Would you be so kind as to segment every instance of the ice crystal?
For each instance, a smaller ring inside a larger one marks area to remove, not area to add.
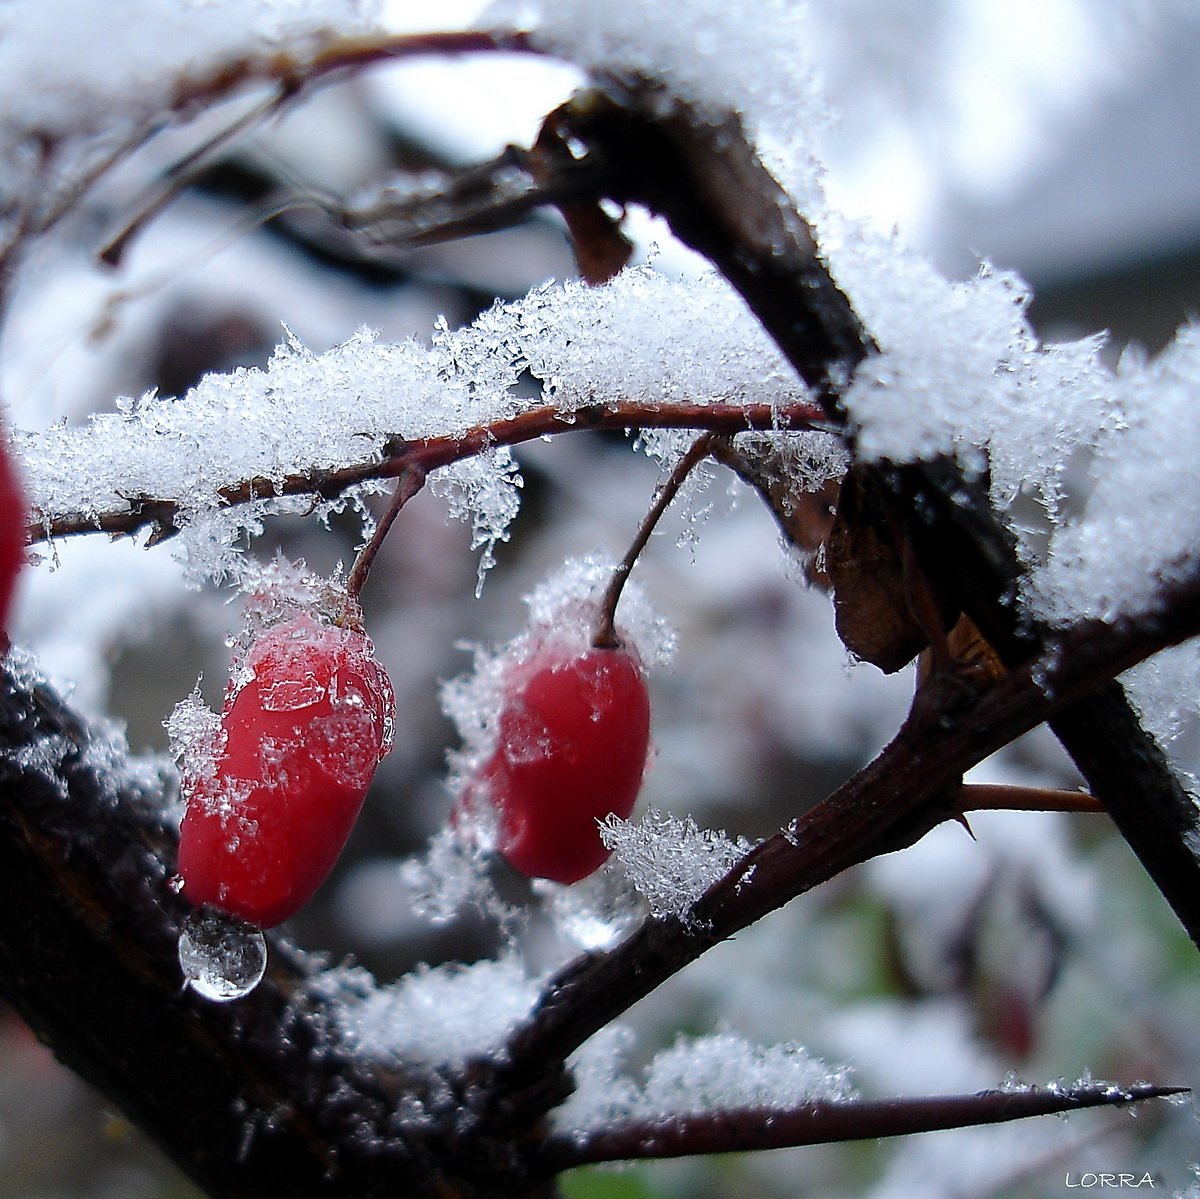
[[[640,1082],[619,1071],[619,1062],[634,1045],[631,1031],[615,1026],[578,1054],[573,1063],[577,1090],[555,1116],[559,1129],[580,1132],[627,1120],[650,1120],[743,1107],[782,1111],[816,1101],[847,1102],[855,1097],[846,1066],[832,1067],[810,1054],[804,1047],[793,1042],[761,1047],[733,1032],[725,1031],[694,1038],[682,1037],[652,1058]]]
[[[432,1064],[460,1065],[472,1057],[496,1052],[507,1036],[531,1011],[541,986],[514,957],[505,957],[495,961],[484,960],[470,965],[423,966],[388,987],[338,988],[339,971],[330,971],[318,985],[342,999],[333,1011],[342,1034],[353,1051],[384,1062],[422,1062]]]
[[[691,906],[710,886],[724,876],[753,846],[743,838],[732,839],[720,831],[700,828],[690,815],[681,820],[652,808],[639,821],[628,822],[611,815],[601,824],[601,835],[606,846],[613,851],[615,862],[637,891],[644,896],[654,914],[684,917]]]

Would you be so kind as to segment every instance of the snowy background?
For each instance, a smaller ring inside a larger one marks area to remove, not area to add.
[[[831,205],[928,253],[952,279],[973,277],[981,255],[1031,283],[1039,332],[1049,341],[1112,329],[1112,354],[1130,339],[1157,351],[1192,310],[1200,276],[1199,24],[1187,4],[856,0],[814,5],[807,18],[813,55],[837,116],[815,132]],[[973,842],[956,826],[834,882],[708,955],[631,1014],[638,1045],[603,1043],[585,1064],[598,1080],[622,1051],[631,1066],[684,1030],[718,1030],[756,1043],[799,1042],[827,1063],[844,1063],[863,1094],[961,1092],[998,1084],[1011,1070],[1029,1081],[1096,1076],[1200,1085],[1194,1025],[1200,990],[1193,949],[1121,843],[1094,817],[979,814]],[[532,137],[539,118],[580,80],[576,69],[524,60],[380,67],[322,91],[225,153],[138,240],[117,274],[92,265],[96,249],[142,201],[157,172],[233,115],[222,111],[158,139],[120,167],[24,266],[5,328],[0,377],[13,426],[38,432],[118,409],[118,397],[180,396],[206,373],[265,363],[287,329],[315,354],[349,342],[365,324],[387,343],[468,323],[497,296],[512,299],[573,269],[559,226],[541,217],[510,233],[396,257],[301,215],[233,238],[238,218],[278,186],[306,185],[352,199],[386,170],[470,161]],[[363,597],[371,632],[398,694],[399,732],[338,874],[293,924],[299,940],[393,980],[422,962],[483,960],[495,951],[495,923],[475,916],[436,926],[416,917],[400,865],[444,826],[450,802],[443,778],[454,731],[438,705],[439,684],[471,666],[464,644],[503,642],[522,627],[525,594],[569,555],[622,553],[648,503],[659,469],[618,435],[579,434],[520,449],[522,507],[478,598],[470,525],[447,520],[444,499],[422,493],[393,529]],[[667,520],[636,571],[641,588],[678,634],[672,665],[652,677],[656,752],[643,803],[749,839],[768,834],[826,794],[881,746],[902,719],[913,683],[852,664],[834,634],[827,597],[803,586],[761,504],[716,471]],[[124,722],[135,751],[165,753],[163,721],[196,684],[216,704],[238,615],[227,588],[194,582],[172,549],[93,537],[60,542],[24,581],[15,634],[87,712]],[[625,1174],[582,1173],[563,1182],[573,1196],[1058,1195],[1070,1170],[1151,1171],[1170,1192],[1188,1185],[1197,1142],[1194,1111],[1186,1107],[1131,1118],[1110,1113],[871,1145],[649,1166]],[[0,1026],[0,1196],[188,1196],[189,1186],[7,1017]],[[252,551],[263,562],[278,549],[325,574],[351,558],[361,525],[350,512],[273,518]],[[1075,777],[1050,737],[1036,733],[981,771],[988,779],[1070,787]],[[667,277],[691,278],[697,265],[657,223],[634,216],[640,259]],[[155,70],[164,44],[150,36],[161,6],[145,3],[147,57],[130,56],[123,84]],[[36,67],[4,73],[13,113]],[[7,53],[43,43],[13,18]],[[491,980],[499,998],[521,990],[500,965]],[[1183,726],[1174,744],[1188,770],[1195,729]],[[387,19],[411,28],[410,6],[395,4]],[[346,22],[352,6],[308,7]],[[231,6],[211,4],[208,19],[225,21]],[[69,46],[54,71],[71,79]],[[547,931],[546,960],[562,952]]]

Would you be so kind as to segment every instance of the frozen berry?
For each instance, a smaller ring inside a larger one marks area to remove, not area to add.
[[[649,748],[650,706],[645,682],[637,660],[626,649],[595,648],[573,652],[549,646],[515,669],[506,686],[495,751],[468,785],[468,796],[480,786],[499,814],[498,851],[515,869],[528,876],[570,884],[594,872],[609,856],[599,834],[598,821],[611,814],[628,819],[640,790]]]
[[[187,807],[181,830],[178,862],[186,897],[196,906],[207,904],[261,927],[270,927],[284,921],[305,904],[328,875],[349,836],[380,758],[389,750],[396,704],[387,675],[374,658],[371,642],[362,632],[329,626],[303,615],[267,630],[250,648],[239,676],[231,685],[220,720],[221,737],[210,770],[201,778],[185,772],[184,788]]]

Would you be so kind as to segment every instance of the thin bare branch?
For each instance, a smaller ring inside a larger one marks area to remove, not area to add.
[[[359,552],[347,579],[346,592],[350,599],[357,601],[379,550],[383,542],[403,507],[420,491],[424,484],[426,476],[425,471],[419,466],[413,466],[399,475],[395,489],[384,515],[379,520],[371,537]]]

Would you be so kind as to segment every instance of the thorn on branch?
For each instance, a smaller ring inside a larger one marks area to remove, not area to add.
[[[985,1091],[972,1095],[861,1101],[818,1101],[792,1110],[758,1107],[625,1121],[588,1133],[556,1134],[545,1140],[539,1155],[540,1164],[553,1174],[584,1164],[784,1148],[879,1138],[1004,1122],[1095,1107],[1113,1107],[1187,1093],[1190,1088],[1139,1084],[1127,1089],[1100,1082],[1066,1088],[1056,1087]]]

